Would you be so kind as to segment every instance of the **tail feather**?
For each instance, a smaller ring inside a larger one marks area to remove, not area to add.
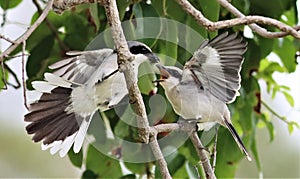
[[[31,112],[25,115],[25,119],[23,119],[27,122],[32,122],[36,121],[45,120],[49,118],[53,118],[53,117],[62,115],[67,112],[63,111],[66,109],[64,108],[68,106],[68,105],[64,103],[63,102],[63,106],[49,106],[48,109],[45,105],[42,109],[38,110],[33,109]],[[38,106],[39,102],[37,102],[36,106]],[[30,108],[32,108],[31,106]]]
[[[42,94],[39,100],[30,105],[30,112],[25,115],[25,122],[32,122],[26,126],[26,130],[28,134],[34,134],[32,139],[35,142],[43,141],[43,145],[59,144],[63,145],[57,147],[58,150],[53,149],[52,151],[55,151],[62,150],[66,143],[72,142],[66,146],[69,147],[76,139],[77,134],[84,119],[85,118],[68,110],[71,106],[71,97],[72,89],[65,87],[56,87],[50,91],[46,92]],[[68,141],[64,141],[69,137]]]
[[[227,119],[224,119],[224,122],[226,126],[232,135],[238,145],[241,150],[246,156],[249,161],[253,161],[252,160],[242,141],[236,131],[232,124],[230,122],[229,123]]]

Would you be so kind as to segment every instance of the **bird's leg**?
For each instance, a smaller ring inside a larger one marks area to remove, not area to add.
[[[196,120],[192,119],[188,119],[188,120],[180,118],[181,119],[178,119],[177,123],[180,127],[180,130],[188,132],[198,131],[197,122]]]

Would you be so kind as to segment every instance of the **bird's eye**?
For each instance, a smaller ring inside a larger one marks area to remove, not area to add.
[[[130,52],[133,54],[144,54],[151,53],[148,49],[142,46],[134,46],[130,48]]]
[[[141,53],[144,54],[150,53],[149,52],[149,50],[144,47],[141,48]]]

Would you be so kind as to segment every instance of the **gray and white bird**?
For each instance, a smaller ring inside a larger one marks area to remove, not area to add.
[[[157,65],[160,71],[161,79],[157,80],[165,90],[165,93],[175,112],[183,118],[187,120],[196,120],[199,124],[200,131],[201,129],[207,130],[217,123],[227,127],[241,150],[246,156],[249,161],[251,159],[242,141],[238,135],[231,122],[230,113],[226,104],[233,102],[237,96],[241,81],[240,72],[244,57],[243,56],[246,50],[247,43],[243,41],[243,37],[239,37],[237,33],[229,35],[227,32],[216,37],[210,41],[207,40],[203,42],[198,50],[194,52],[193,57],[184,65],[183,70],[176,67]]]
[[[26,126],[27,134],[33,134],[33,141],[36,142],[42,141],[42,148],[45,150],[50,148],[51,155],[59,151],[61,157],[65,156],[74,143],[73,149],[75,153],[79,152],[81,148],[88,128],[92,118],[97,110],[104,111],[112,108],[118,104],[128,93],[125,80],[123,73],[118,71],[117,54],[115,50],[106,48],[98,50],[78,52],[70,52],[66,54],[75,56],[57,62],[48,67],[54,70],[54,73],[44,73],[45,81],[36,81],[32,83],[34,90],[41,92],[40,98],[31,104],[29,113],[25,115],[25,122],[32,122]],[[159,62],[159,58],[155,55],[147,45],[136,41],[129,41],[128,46],[131,53],[135,56],[135,60],[131,61],[137,81],[138,75],[138,68],[140,64],[146,61],[153,63]]]

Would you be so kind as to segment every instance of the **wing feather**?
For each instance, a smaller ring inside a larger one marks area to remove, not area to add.
[[[49,68],[54,70],[54,74],[59,76],[66,80],[73,82],[73,83],[84,84],[90,79],[100,66],[107,57],[114,53],[112,49],[105,48],[107,49],[94,50],[92,51],[73,52],[69,52],[66,54],[71,55],[76,55],[76,56],[59,61],[49,66]]]
[[[216,37],[210,41],[205,41],[200,47],[194,54],[190,61],[186,62],[184,69],[193,71],[196,76],[203,86],[204,90],[208,91],[213,95],[220,100],[224,102],[229,103],[235,100],[236,96],[239,94],[238,91],[240,87],[240,83],[241,79],[240,74],[241,66],[244,59],[243,55],[246,50],[247,43],[243,41],[243,37],[239,37],[237,33],[228,35],[228,31]]]

